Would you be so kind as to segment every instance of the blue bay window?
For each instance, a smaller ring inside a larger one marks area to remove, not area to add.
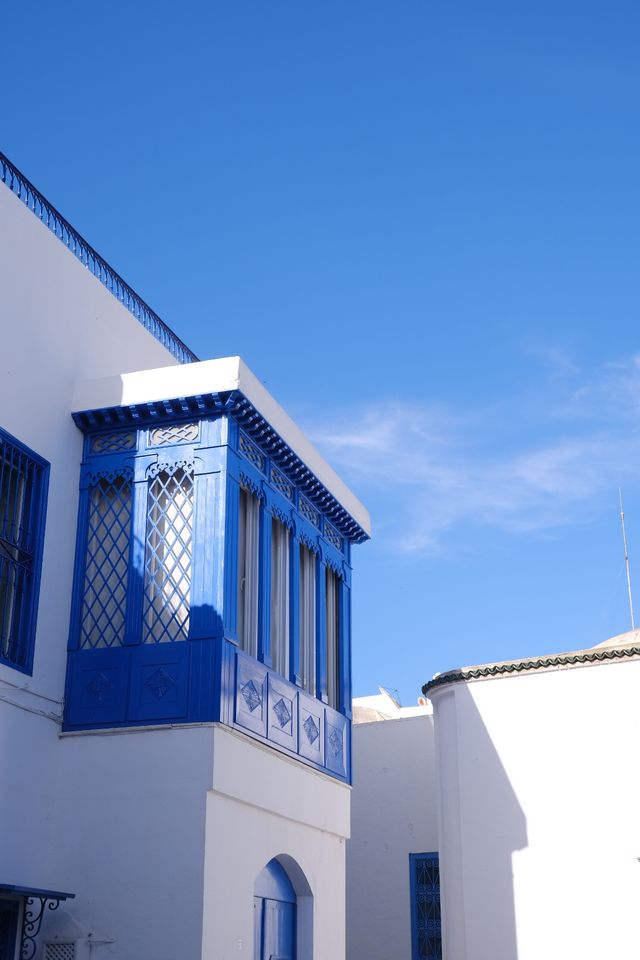
[[[344,780],[349,778],[351,696],[350,673],[350,544],[366,537],[349,515],[241,396],[224,399],[224,409],[200,410],[187,419],[182,399],[179,418],[168,402],[151,409],[78,414],[75,420],[85,433],[85,450],[81,473],[75,583],[69,644],[66,729],[221,721]]]

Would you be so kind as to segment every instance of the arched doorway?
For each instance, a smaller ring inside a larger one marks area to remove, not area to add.
[[[277,860],[273,858],[256,878],[254,890],[254,960],[296,960],[296,894],[292,884],[285,870]]]

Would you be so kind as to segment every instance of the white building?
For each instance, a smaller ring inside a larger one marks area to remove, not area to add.
[[[637,690],[640,680],[640,630],[614,638],[594,648],[542,658],[481,665],[440,674],[422,688],[434,708],[412,717],[384,696],[354,700],[354,762],[351,839],[347,850],[347,960],[530,960],[567,958],[633,960],[638,957],[637,906],[640,900],[640,772],[635,761],[640,717]]]
[[[350,637],[351,547],[369,536],[368,513],[239,358],[200,362],[8,161],[0,154],[0,319],[2,326],[0,395],[0,960],[101,960],[239,960],[344,958],[345,840],[349,833],[351,722]]]

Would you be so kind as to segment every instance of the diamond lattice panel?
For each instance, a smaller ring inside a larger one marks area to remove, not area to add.
[[[81,647],[111,647],[122,643],[124,632],[132,491],[130,482],[122,478],[100,480],[90,493],[84,593],[81,634]]]
[[[187,639],[189,619],[192,541],[193,475],[182,467],[172,471],[161,471],[149,486],[147,534],[145,562],[145,587],[143,640],[147,643],[169,642]]]

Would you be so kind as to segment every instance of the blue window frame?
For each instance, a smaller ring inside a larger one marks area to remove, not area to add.
[[[43,544],[49,467],[47,462],[9,434],[0,428],[0,662],[26,673],[31,673],[32,667]]]
[[[437,852],[410,854],[410,886],[412,937],[412,960],[442,960],[441,926],[439,856]]]

